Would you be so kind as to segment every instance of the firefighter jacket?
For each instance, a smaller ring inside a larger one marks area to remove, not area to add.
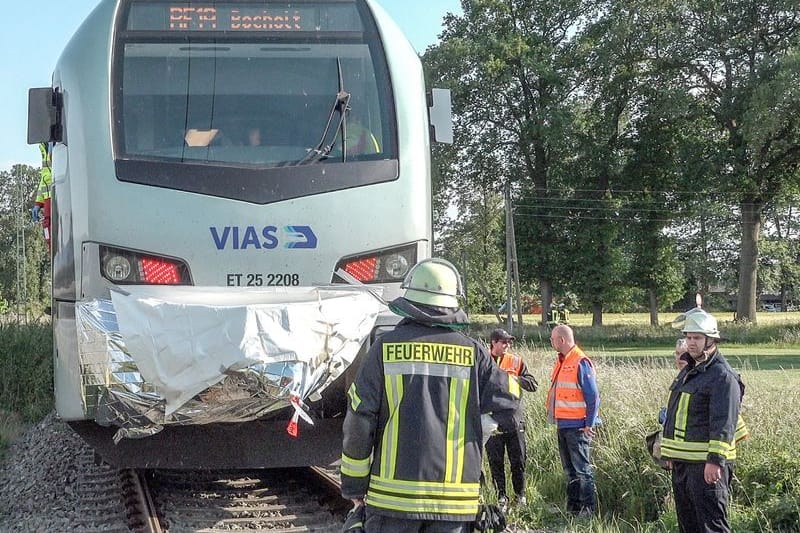
[[[348,393],[348,406],[345,420],[341,469],[341,494],[348,499],[365,498],[370,512],[395,518],[468,522],[474,521],[478,510],[482,448],[481,414],[516,408],[518,397],[510,389],[516,382],[497,366],[480,344],[456,330],[468,320],[463,311],[437,315],[432,308],[400,298],[390,303],[392,311],[406,317],[395,329],[382,335],[370,349]]]
[[[548,418],[552,423],[561,420],[585,421],[586,426],[592,427],[595,423],[596,405],[596,398],[593,404],[595,408],[591,414],[587,408],[587,403],[581,383],[580,376],[580,365],[585,360],[594,373],[593,364],[586,354],[576,345],[565,355],[559,354],[551,372],[551,382],[547,400]]]
[[[534,392],[538,389],[538,384],[533,375],[530,374],[524,362],[520,356],[506,352],[499,357],[493,358],[500,368],[508,373],[518,382],[521,389],[530,392]],[[505,411],[492,415],[498,424],[498,428],[504,433],[513,432],[524,429],[524,415],[522,407],[521,397],[513,411]]]
[[[690,360],[688,365],[682,369],[671,386],[661,446],[662,458],[697,463],[709,462],[721,465],[736,458],[736,442],[748,434],[739,414],[739,410],[744,387],[738,374],[734,371],[717,349],[706,361],[700,363]]]

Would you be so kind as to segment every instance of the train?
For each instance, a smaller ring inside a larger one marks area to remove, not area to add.
[[[55,411],[96,451],[98,460],[122,468],[267,468],[333,464],[339,459],[346,390],[363,355],[376,336],[397,322],[384,303],[401,294],[401,283],[409,268],[432,252],[431,142],[453,142],[449,91],[426,88],[420,58],[396,24],[375,0],[233,0],[229,1],[101,0],[68,42],[54,69],[51,86],[29,89],[28,143],[45,143],[52,159],[51,249]]]

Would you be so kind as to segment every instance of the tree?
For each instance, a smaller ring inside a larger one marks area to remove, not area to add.
[[[32,206],[39,180],[39,170],[26,165],[14,165],[11,171],[0,171],[0,245],[3,252],[0,256],[0,300],[26,305],[32,303],[47,305],[49,301],[49,270],[47,261],[48,253],[42,234],[40,225],[32,223],[29,210]]]
[[[722,190],[735,195],[740,214],[741,250],[739,265],[737,318],[756,320],[756,286],[759,252],[758,247],[764,209],[787,187],[797,183],[800,160],[800,73],[799,69],[800,19],[795,0],[775,0],[767,3],[739,0],[674,0],[664,15],[664,33],[656,57],[664,66],[679,71],[683,77],[685,90],[695,98],[715,124],[726,144],[717,161],[718,183],[710,184],[709,190]]]
[[[470,167],[472,158],[479,152],[492,152],[503,166],[502,182],[510,181],[516,197],[548,198],[552,194],[554,169],[568,156],[564,139],[568,99],[576,87],[576,29],[583,25],[588,12],[586,0],[566,0],[556,3],[523,1],[467,0],[462,3],[464,15],[447,17],[440,44],[429,49],[423,58],[433,80],[452,89],[456,118],[455,124],[458,142],[470,148],[464,152],[465,158],[450,159],[463,168]],[[554,250],[562,240],[553,236],[558,230],[545,218],[536,217],[520,221],[517,227],[519,264],[522,278],[531,277],[538,279],[543,300],[543,314],[549,309],[553,281],[559,264],[554,258]],[[543,239],[548,245],[538,245]]]

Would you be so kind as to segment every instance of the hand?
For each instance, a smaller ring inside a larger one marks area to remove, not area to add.
[[[592,439],[595,435],[595,433],[592,427],[591,427],[586,426],[579,429],[582,432],[590,439]]]
[[[719,465],[712,463],[706,462],[704,470],[704,479],[707,484],[713,485],[720,481],[722,476],[722,469]]]
[[[364,500],[363,499],[359,499],[353,498],[355,499],[351,499],[352,504],[353,502],[354,508],[355,508],[360,506],[364,504]]]

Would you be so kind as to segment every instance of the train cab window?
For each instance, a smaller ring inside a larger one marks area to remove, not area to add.
[[[286,180],[286,167],[355,166],[348,171],[328,170],[353,175],[354,182],[338,179],[336,189],[395,179],[398,155],[392,93],[380,37],[363,0],[347,0],[339,2],[279,3],[270,2],[232,3],[216,2],[213,8],[176,7],[166,3],[134,1],[121,11],[115,58],[114,141],[119,180],[153,183],[157,174],[166,177],[160,186],[208,190],[205,185],[190,183],[209,174],[207,168],[215,168],[216,176],[236,171],[255,180]],[[282,197],[315,193],[314,188],[287,192],[294,186],[286,183]],[[293,182],[304,175],[304,170],[290,170]],[[319,169],[308,169],[305,173],[315,177]],[[323,190],[333,187],[331,180]],[[207,167],[198,173],[196,166]]]

